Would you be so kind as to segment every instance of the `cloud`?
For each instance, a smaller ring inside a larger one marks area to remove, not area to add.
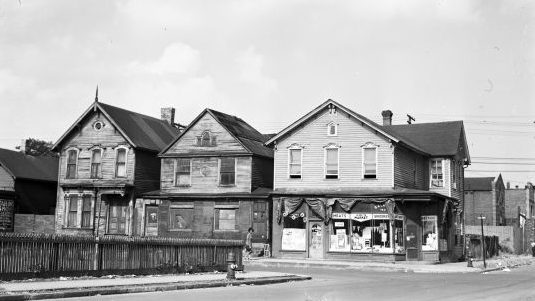
[[[239,54],[239,55],[236,59],[239,69],[239,80],[245,83],[253,85],[267,92],[277,90],[278,86],[276,80],[267,76],[263,74],[264,63],[264,59],[263,55],[257,53],[254,47],[251,46],[246,50]]]
[[[161,75],[174,74],[195,74],[199,69],[201,65],[201,59],[200,52],[187,44],[179,43],[174,43],[167,46],[160,57],[156,60],[151,62],[144,62],[134,61],[128,65],[128,70],[135,73],[140,72],[147,72]]]

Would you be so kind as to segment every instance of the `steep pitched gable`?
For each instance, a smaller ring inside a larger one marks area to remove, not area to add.
[[[233,152],[242,152],[265,157],[273,158],[273,150],[263,145],[266,137],[240,118],[210,109],[205,109],[202,113],[197,116],[183,132],[179,137],[178,137],[159,154],[165,156],[170,154],[185,153],[195,154],[204,153]],[[217,138],[215,143],[220,147],[213,148],[209,147],[197,147],[196,142],[205,130]]]
[[[158,152],[179,134],[179,130],[171,126],[166,122],[159,119],[120,108],[99,102],[94,102],[58,140],[53,147],[54,150],[58,150],[60,146],[67,138],[80,124],[94,112],[98,111],[104,114],[117,131],[135,148],[154,152]]]

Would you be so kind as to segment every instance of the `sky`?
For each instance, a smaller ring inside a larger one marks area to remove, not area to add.
[[[55,142],[94,100],[97,84],[101,102],[157,117],[161,107],[176,107],[178,123],[188,124],[206,107],[241,117],[261,132],[276,133],[326,100],[332,99],[380,123],[382,110],[393,110],[395,124],[405,123],[407,114],[414,116],[417,123],[464,119],[472,165],[466,169],[466,176],[495,176],[501,172],[505,181],[522,187],[527,181],[535,182],[535,3],[531,1],[438,0],[306,1],[297,0],[167,1],[60,1],[0,0],[0,147],[13,149],[24,138],[37,138]]]

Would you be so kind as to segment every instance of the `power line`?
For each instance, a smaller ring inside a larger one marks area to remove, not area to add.
[[[535,163],[528,163],[512,162],[506,163],[508,162],[487,162],[475,161],[471,161],[471,163],[479,164],[492,165],[521,165],[526,166],[535,165]]]
[[[467,169],[466,172],[511,172],[515,173],[519,172],[520,173],[524,172],[529,173],[535,173],[535,170],[473,170]]]
[[[472,156],[473,159],[488,159],[495,160],[493,159],[500,160],[535,160],[535,156],[534,158],[520,157],[494,157],[476,156]]]

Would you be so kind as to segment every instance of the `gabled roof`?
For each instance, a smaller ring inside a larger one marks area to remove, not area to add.
[[[366,125],[380,133],[384,136],[396,142],[400,141],[395,137],[381,129],[381,126],[367,118],[343,106],[332,99],[329,99],[323,103],[287,127],[266,142],[266,145],[268,145],[283,137],[291,132],[296,128],[303,123],[307,121],[329,105],[333,105],[339,109],[343,110],[345,112]]]
[[[21,152],[4,149],[0,149],[0,165],[4,167],[15,179],[24,179],[44,181],[50,181],[57,182],[58,178],[58,158],[51,156],[35,156],[27,155]]]
[[[333,105],[356,119],[395,143],[399,143],[417,152],[430,156],[452,156],[458,153],[459,143],[463,142],[464,150],[469,163],[469,155],[462,121],[415,124],[407,125],[402,125],[382,126],[363,116],[330,99],[325,102],[289,126],[267,141],[266,144],[270,144],[283,137],[327,107]]]
[[[459,149],[459,144],[464,137],[464,127],[462,121],[450,121],[448,122],[427,123],[413,124],[403,124],[399,125],[381,126],[384,130],[400,138],[400,140],[416,145],[421,149],[432,156],[453,156],[457,154]],[[466,143],[464,142],[463,148],[466,153],[467,160],[469,158]]]
[[[464,179],[464,190],[467,191],[492,191],[493,189],[492,185],[495,178],[493,177],[467,177],[465,178]]]
[[[100,110],[110,121],[114,126],[134,148],[142,149],[155,152],[159,152],[163,148],[180,133],[178,129],[170,125],[165,121],[159,119],[99,102],[94,102],[63,135],[54,145],[53,150],[57,148],[80,122],[93,111]]]
[[[264,144],[267,139],[266,135],[262,134],[243,120],[240,118],[207,108],[192,121],[185,130],[166,147],[161,151],[160,155],[163,155],[173,145],[189,130],[197,123],[200,118],[206,114],[209,114],[223,127],[236,139],[240,142],[245,149],[252,154],[272,158],[273,156],[273,149],[265,146]]]

